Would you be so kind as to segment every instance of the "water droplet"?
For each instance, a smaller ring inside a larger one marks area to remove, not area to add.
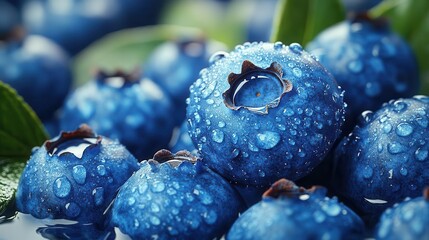
[[[397,100],[393,103],[392,107],[393,105],[393,110],[398,113],[405,111],[407,108],[407,104],[401,100]]]
[[[285,108],[283,111],[283,115],[286,116],[288,116],[289,117],[294,115],[294,111],[293,110],[289,108]]]
[[[231,139],[233,144],[237,144],[238,140],[238,137],[236,133],[234,133],[231,135]]]
[[[406,176],[408,174],[408,170],[406,168],[402,167],[401,166],[400,173],[401,175]]]
[[[274,48],[275,50],[279,50],[283,48],[284,44],[281,42],[279,41],[274,43]]]
[[[71,203],[67,203],[65,206],[66,211],[65,212],[68,217],[73,218],[77,217],[80,213],[81,212],[81,208],[75,203],[73,202],[69,202]]]
[[[156,226],[160,224],[160,219],[159,218],[155,216],[151,216],[150,218],[150,222],[154,225]]]
[[[351,72],[357,74],[361,72],[362,72],[362,71],[364,67],[364,65],[362,61],[358,60],[353,60],[348,63],[348,68],[350,71]]]
[[[362,112],[360,116],[359,121],[361,124],[362,125],[363,125],[371,121],[373,116],[373,112],[368,110],[363,112]]]
[[[240,150],[235,148],[236,149],[233,149],[231,156],[232,158],[236,158],[240,153]]]
[[[291,43],[289,46],[290,50],[295,53],[300,54],[303,50],[302,46],[298,43]]]
[[[336,215],[340,214],[341,210],[340,206],[335,202],[328,202],[322,206],[323,211],[324,210],[327,215],[332,216],[338,216]]]
[[[218,127],[222,128],[225,127],[226,123],[225,125],[225,122],[221,121],[218,123]]]
[[[71,188],[71,184],[69,180],[65,177],[60,177],[56,179],[54,183],[53,190],[54,193],[57,197],[62,198],[66,197],[70,194]]]
[[[168,188],[167,191],[168,196],[169,195],[173,195],[177,193],[177,191],[173,188]]]
[[[248,145],[249,150],[254,152],[258,152],[259,150],[255,145],[249,142]]]
[[[212,64],[220,60],[221,59],[222,59],[229,55],[229,54],[223,51],[221,51],[214,53],[209,59],[209,63]]]
[[[77,165],[73,167],[72,173],[73,177],[76,182],[77,183],[83,185],[81,184],[85,184],[87,174],[86,169],[83,165]]]
[[[382,126],[383,132],[387,134],[390,133],[391,129],[392,131],[392,125],[388,123],[387,123]]]
[[[161,181],[154,181],[151,186],[151,191],[157,193],[155,192],[160,192],[164,191],[165,187],[165,184]]]
[[[160,206],[159,208],[158,204],[154,203],[152,203],[150,207],[151,212],[156,213],[160,211]]]
[[[214,90],[216,87],[217,81],[211,81],[204,90],[201,91],[201,97],[205,99],[211,94],[212,94]]]
[[[212,203],[213,203],[213,199],[211,195],[203,191],[200,191],[199,197],[202,203],[206,205],[208,205]]]
[[[270,149],[274,147],[278,144],[280,140],[280,136],[278,133],[269,131],[265,131],[261,133],[258,133],[257,135],[256,144],[259,148],[266,149]]]
[[[428,119],[425,117],[421,117],[423,118],[416,118],[416,121],[421,127],[426,128],[428,127],[429,123]]]
[[[211,225],[215,223],[217,219],[217,213],[212,210],[211,210],[207,212],[204,212],[203,217],[204,221],[208,224]]]
[[[179,234],[179,232],[174,228],[170,226],[168,227],[167,228],[167,229],[169,233],[171,236],[175,236]]]
[[[313,110],[310,108],[306,108],[305,111],[306,116],[312,116],[313,114]]]
[[[133,221],[134,225],[134,228],[137,229],[139,228],[140,224],[139,220],[135,218]]]
[[[97,167],[97,171],[100,176],[102,176],[106,175],[106,169],[104,165],[98,165]]]
[[[212,140],[218,143],[222,143],[224,139],[224,134],[221,130],[217,129],[216,129],[212,131]]]
[[[408,136],[414,131],[413,126],[407,123],[401,123],[397,125],[396,130],[396,134],[403,137]]]
[[[102,187],[95,187],[97,188],[93,189],[92,193],[94,200],[95,205],[98,206],[102,205],[104,201],[104,188]]]
[[[313,214],[314,220],[318,223],[323,223],[325,221],[326,217],[324,213],[320,211],[315,211]]]
[[[429,152],[426,150],[419,148],[415,151],[415,158],[419,161],[425,161],[427,159]]]
[[[389,152],[392,154],[396,154],[401,153],[405,151],[406,151],[406,147],[397,142],[391,142],[393,143],[389,143],[387,147]]]
[[[135,204],[136,200],[134,197],[130,197],[129,199],[128,197],[127,203],[129,206],[133,206]]]
[[[365,166],[363,170],[363,174],[364,178],[368,178],[367,179],[372,177],[373,173],[373,169],[369,166]]]
[[[302,77],[302,73],[301,69],[300,69],[296,67],[295,68],[294,67],[292,71],[293,73],[296,77]]]

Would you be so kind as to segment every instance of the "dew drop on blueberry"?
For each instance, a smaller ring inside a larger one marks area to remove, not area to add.
[[[265,131],[261,133],[259,133],[257,134],[256,143],[259,148],[266,149],[270,149],[276,146],[280,141],[280,134],[276,132],[269,131]]]
[[[54,183],[53,190],[55,195],[60,198],[64,198],[68,196],[70,194],[71,188],[71,184],[69,180],[65,177],[60,177],[56,179]]]
[[[400,136],[404,137],[408,136],[413,133],[413,126],[407,123],[401,123],[397,125],[396,130],[395,130],[397,135]]]
[[[355,74],[358,74],[362,72],[364,67],[363,62],[360,60],[354,60],[350,62],[349,63],[347,66],[350,71],[351,72]]]
[[[298,54],[300,54],[303,50],[302,46],[298,43],[293,43],[289,45],[290,50],[295,53]]]
[[[429,153],[428,150],[423,150],[425,149],[418,148],[415,152],[415,158],[419,161],[425,161],[427,158]]]
[[[70,202],[65,205],[65,212],[68,217],[73,218],[77,217],[80,214],[81,210],[79,206],[75,203],[74,202]]]
[[[96,206],[100,206],[101,205],[104,203],[104,188],[102,187],[95,187],[97,188],[93,189],[92,193],[94,202]]]
[[[223,131],[219,130],[220,129],[216,129],[212,131],[212,140],[217,143],[222,143],[224,139],[224,135]]]
[[[86,168],[82,165],[76,165],[75,167],[74,165],[72,172],[73,178],[76,182],[77,183],[83,185],[81,184],[85,184],[86,180],[87,173]]]
[[[228,53],[221,51],[214,53],[209,59],[209,63],[210,65],[213,64],[223,58],[224,58],[229,55]]]

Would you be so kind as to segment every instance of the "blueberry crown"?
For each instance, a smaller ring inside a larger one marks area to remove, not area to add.
[[[237,110],[243,108],[255,113],[262,114],[268,114],[268,109],[273,108],[278,106],[283,95],[292,90],[292,84],[289,80],[283,79],[283,71],[280,64],[274,62],[266,69],[258,67],[246,59],[242,64],[241,74],[230,73],[228,77],[230,88],[223,93],[224,102],[227,107],[233,110]]]
[[[326,196],[326,189],[322,187],[316,186],[311,187],[313,188],[308,189],[301,187],[297,186],[294,182],[283,178],[277,181],[263,194],[263,198],[271,197],[272,198],[280,198],[284,197],[289,198],[298,198],[303,195],[309,195],[318,192],[322,193],[322,195]]]
[[[170,166],[175,167],[179,166],[182,162],[189,162],[193,164],[194,164],[198,161],[197,157],[193,155],[189,152],[184,150],[180,151],[175,154],[174,154],[168,150],[164,149],[163,149],[156,152],[153,158],[153,160],[159,163],[168,163]]]
[[[46,141],[44,145],[46,150],[50,156],[56,155],[60,156],[64,154],[73,154],[77,157],[81,157],[83,153],[88,147],[96,145],[100,143],[102,139],[101,136],[96,136],[95,134],[89,126],[83,123],[79,128],[74,131],[68,132],[61,132],[60,136],[51,140]]]
[[[103,70],[99,70],[96,74],[96,78],[97,82],[114,88],[121,88],[132,85],[133,84],[138,82],[140,74],[140,70],[136,69],[129,73],[123,72],[125,71],[118,70],[112,73],[109,73]]]

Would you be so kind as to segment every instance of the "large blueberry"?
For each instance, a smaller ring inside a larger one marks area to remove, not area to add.
[[[153,160],[143,161],[139,170],[124,184],[115,200],[112,211],[112,222],[124,232],[134,239],[213,239],[221,236],[226,232],[237,217],[242,206],[241,199],[226,180],[202,164],[200,160],[186,152],[180,152],[173,154],[165,149],[156,153]]]
[[[72,76],[67,55],[60,47],[51,41],[41,36],[34,35],[30,35],[21,40],[10,40],[0,45],[0,79],[14,88],[33,109],[42,120],[46,120],[52,117],[55,111],[62,106],[64,100],[70,88],[72,81]]]
[[[344,104],[341,90],[333,78],[324,67],[320,64],[298,44],[286,46],[281,43],[264,43],[247,43],[237,46],[234,52],[212,56],[218,60],[201,72],[200,77],[190,88],[191,93],[187,113],[191,138],[207,164],[213,169],[229,180],[242,185],[268,186],[281,177],[287,177],[295,180],[308,174],[326,155],[339,135],[341,126],[344,120]]]
[[[357,18],[342,22],[323,31],[308,45],[307,50],[317,56],[319,60],[333,75],[339,84],[345,91],[344,100],[347,104],[345,131],[350,132],[355,125],[359,115],[366,110],[377,110],[384,102],[401,97],[410,97],[418,93],[419,85],[419,76],[417,62],[411,49],[405,41],[392,31],[386,23],[381,20],[375,20],[356,17]]]
[[[391,100],[375,113],[367,111],[362,115],[360,124],[356,126],[350,135],[342,140],[335,152],[336,170],[334,180],[335,193],[340,197],[360,214],[366,218],[369,224],[373,225],[384,210],[407,197],[415,197],[420,195],[424,187],[429,184],[429,133],[429,98],[424,96],[417,96],[407,99]]]
[[[194,81],[198,78],[200,70],[208,66],[210,56],[215,52],[226,49],[223,45],[214,41],[206,40],[202,37],[198,39],[179,39],[175,41],[170,41],[162,44],[153,51],[143,66],[145,76],[151,79],[167,92],[174,102],[176,110],[177,121],[177,125],[181,124],[185,117],[186,113],[186,100],[189,96],[189,88]]]
[[[288,239],[362,239],[362,235],[364,231],[364,225],[362,221],[354,212],[334,198],[329,198],[325,196],[326,190],[322,188],[305,189],[301,187],[296,186],[293,182],[283,179],[276,182],[269,190],[264,193],[264,198],[259,202],[243,213],[233,225],[229,231],[226,238],[229,240],[240,239],[271,239],[275,240]]]
[[[101,223],[104,218],[104,212],[115,196],[118,189],[138,168],[138,162],[121,144],[104,137],[95,135],[88,126],[84,125],[73,132],[63,132],[56,138],[45,142],[41,147],[35,148],[21,176],[16,195],[16,204],[19,211],[30,214],[37,218],[60,218],[76,220],[82,223]]]
[[[107,74],[103,72],[99,72],[94,80],[87,83],[79,88],[68,98],[64,107],[60,122],[61,129],[66,130],[71,130],[83,123],[87,123],[91,127],[100,134],[118,140],[123,144],[139,159],[146,158],[152,155],[159,149],[167,146],[174,127],[173,110],[171,101],[164,91],[149,79],[139,79],[138,74],[126,74],[122,72]]]
[[[429,188],[427,187],[424,191],[424,196],[412,199],[408,198],[404,201],[385,211],[382,216],[376,232],[376,239],[383,240],[398,240],[407,239],[420,240],[429,239],[429,217]]]

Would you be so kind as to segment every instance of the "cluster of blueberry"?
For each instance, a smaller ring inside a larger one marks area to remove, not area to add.
[[[407,44],[390,30],[386,22],[368,17],[366,11],[381,1],[343,0],[349,14],[347,20],[321,33],[305,50],[298,44],[256,42],[239,45],[232,51],[212,54],[208,41],[188,41],[162,44],[145,64],[146,75],[99,72],[95,79],[75,91],[65,103],[60,125],[63,133],[34,149],[21,177],[16,196],[17,208],[38,218],[59,218],[75,220],[81,223],[94,223],[107,228],[116,227],[134,239],[212,239],[224,236],[228,239],[361,239],[370,235],[376,224],[374,236],[378,239],[428,239],[429,232],[429,172],[428,128],[429,124],[429,97],[418,95],[418,74],[416,61]],[[153,151],[167,145],[174,127],[181,125],[180,131],[174,135],[170,150]],[[320,184],[319,178],[324,178],[326,187],[299,188],[293,181],[307,185]]]

